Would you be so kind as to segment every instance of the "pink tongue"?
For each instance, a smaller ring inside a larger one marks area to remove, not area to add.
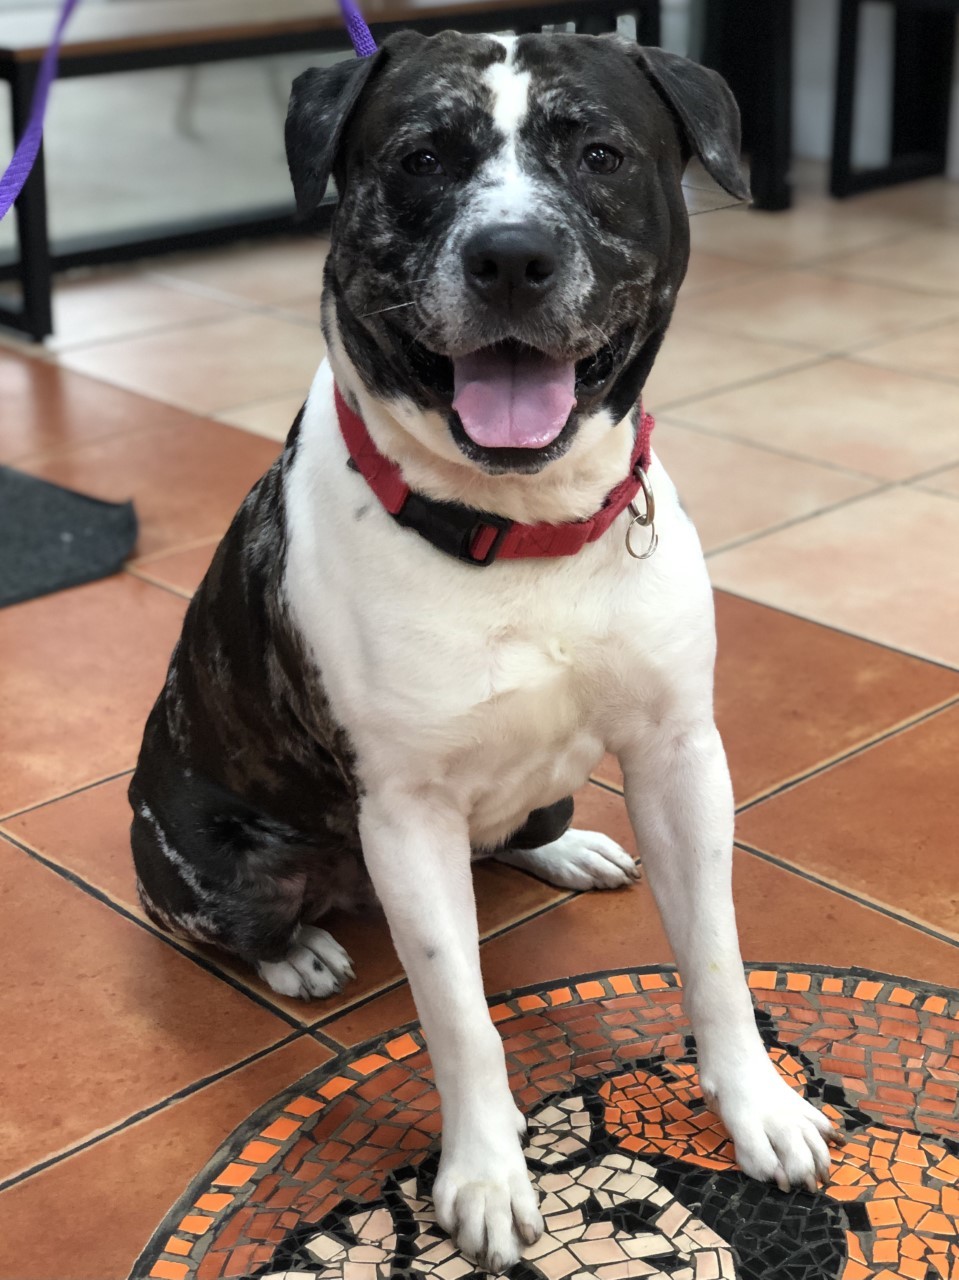
[[[573,363],[561,363],[532,352],[518,356],[491,348],[454,360],[455,408],[468,436],[479,445],[494,448],[540,448],[552,442],[561,432],[575,403],[575,367]]]

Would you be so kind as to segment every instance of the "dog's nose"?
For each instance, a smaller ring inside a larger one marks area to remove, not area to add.
[[[466,279],[470,287],[488,303],[507,308],[514,313],[525,311],[540,302],[553,289],[557,278],[558,256],[557,247],[552,237],[539,227],[526,224],[500,224],[484,228],[471,236],[463,248],[463,262]]]

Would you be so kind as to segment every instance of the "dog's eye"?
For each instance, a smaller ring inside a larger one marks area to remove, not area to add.
[[[591,144],[585,148],[581,161],[582,167],[593,173],[605,175],[611,174],[618,170],[623,161],[623,156],[613,148],[602,144]]]
[[[444,172],[443,167],[438,157],[428,149],[421,149],[404,157],[402,161],[403,168],[409,173],[414,176],[420,177],[440,175]]]

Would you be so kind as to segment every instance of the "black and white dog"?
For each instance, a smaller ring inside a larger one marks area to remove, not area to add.
[[[190,608],[130,786],[133,848],[144,907],[159,924],[247,959],[277,992],[324,997],[353,975],[349,958],[317,922],[327,910],[376,896],[384,908],[430,1044],[444,1114],[443,1155],[435,1189],[437,1216],[465,1251],[499,1273],[542,1231],[499,1041],[484,1004],[470,859],[488,853],[566,888],[619,887],[636,876],[631,859],[606,836],[569,829],[572,795],[607,749],[620,758],[631,822],[682,974],[704,1091],[730,1130],[742,1168],[758,1178],[811,1187],[829,1172],[829,1122],[784,1083],[763,1051],[741,965],[730,889],[733,810],[729,773],[711,709],[715,638],[711,594],[698,538],[660,464],[653,462],[659,551],[640,561],[626,550],[630,496],[642,512],[639,396],[669,321],[690,248],[680,177],[692,153],[729,193],[747,195],[738,167],[739,114],[724,82],[689,61],[615,37],[536,35],[515,39],[402,33],[372,57],[305,74],[295,83],[288,124],[288,154],[300,208],[315,210],[332,172],[340,190],[322,309],[329,352],[279,460],[244,502]]]

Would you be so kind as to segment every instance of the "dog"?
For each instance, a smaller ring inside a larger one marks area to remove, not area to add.
[[[543,1229],[522,1152],[525,1123],[509,1092],[502,1047],[484,1001],[470,865],[475,856],[493,856],[567,889],[623,887],[637,875],[631,859],[608,837],[571,828],[572,795],[607,750],[620,759],[631,825],[684,982],[704,1093],[732,1136],[741,1169],[756,1178],[813,1189],[829,1172],[830,1122],[783,1082],[765,1054],[742,970],[730,888],[734,800],[713,712],[714,621],[711,591],[698,538],[661,463],[648,459],[639,397],[672,314],[690,250],[681,178],[693,154],[728,193],[743,199],[737,106],[723,80],[693,62],[613,36],[535,35],[512,37],[394,34],[374,56],[304,73],[293,85],[286,144],[299,210],[315,215],[332,174],[339,192],[322,298],[327,355],[279,459],[242,504],[189,610],[130,785],[133,851],[144,908],[158,925],[242,957],[279,993],[323,998],[352,977],[351,959],[318,923],[329,909],[380,901],[430,1046],[443,1112],[442,1154],[434,1190],[436,1218],[466,1253],[492,1272],[504,1272]]]

